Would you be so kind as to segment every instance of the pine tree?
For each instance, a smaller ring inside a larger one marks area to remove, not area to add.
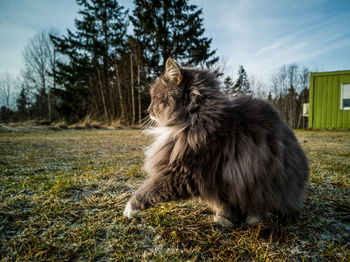
[[[26,92],[25,88],[22,87],[18,97],[16,100],[17,107],[17,111],[20,120],[24,120],[27,119],[28,115],[27,114],[27,109],[28,101]]]
[[[243,66],[240,66],[239,69],[238,73],[238,77],[232,89],[232,94],[233,96],[242,95],[246,95],[251,93],[251,89],[247,74]]]
[[[267,99],[268,102],[273,103],[273,99],[271,91],[269,91]]]
[[[233,87],[234,85],[233,81],[231,77],[227,76],[224,80],[223,90],[226,95],[230,95],[232,96]]]
[[[216,62],[219,58],[215,57],[215,51],[210,51],[211,39],[203,36],[204,32],[202,14],[202,10],[193,5],[189,5],[187,0],[134,0],[135,8],[133,11],[133,15],[130,19],[134,28],[134,35],[139,40],[142,47],[144,59],[155,74],[159,74],[163,69],[166,59],[170,57],[190,65],[204,65],[208,66]]]
[[[119,6],[116,0],[77,0],[77,2],[82,8],[78,13],[82,16],[81,20],[77,19],[75,21],[76,33],[67,30],[67,36],[59,37],[51,36],[57,50],[67,58],[68,62],[62,61],[58,63],[57,80],[64,88],[63,90],[55,90],[61,99],[60,112],[70,120],[75,121],[85,116],[90,113],[98,117],[102,118],[108,123],[120,115],[119,109],[115,102],[119,97],[116,86],[112,80],[115,78],[115,64],[118,60],[126,45],[126,31],[128,23],[126,21],[127,11],[123,11],[123,7]]]

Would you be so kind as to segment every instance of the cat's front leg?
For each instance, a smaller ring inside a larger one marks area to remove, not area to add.
[[[146,184],[146,185],[141,186],[132,196],[127,203],[125,209],[123,213],[123,215],[129,218],[131,218],[142,210],[146,209],[150,206],[150,202],[147,198],[147,188],[150,186]]]
[[[191,194],[188,192],[187,188],[173,181],[172,176],[169,174],[165,176],[157,176],[152,178],[147,181],[136,191],[128,202],[125,208],[123,215],[130,218],[136,214],[140,211],[148,208],[158,203],[191,198]]]
[[[127,203],[125,209],[123,213],[123,215],[129,218],[133,217],[135,215],[139,212],[141,211],[141,209],[137,207],[141,206],[137,204],[135,200],[136,199],[131,198]]]

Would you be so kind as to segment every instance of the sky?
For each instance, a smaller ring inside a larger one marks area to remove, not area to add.
[[[259,79],[268,80],[272,73],[285,64],[295,63],[301,67],[305,66],[314,71],[327,71],[350,70],[350,0],[344,0],[222,0],[190,0],[189,2],[203,9],[205,37],[212,38],[212,49],[215,49],[221,61],[225,61],[227,73],[235,76],[238,70],[239,65],[243,65],[249,75],[253,75]],[[29,39],[42,30],[56,29],[61,34],[65,34],[68,27],[74,31],[74,23],[79,7],[74,0],[0,0],[0,73],[8,73],[15,77],[19,74],[23,64],[23,50]],[[118,3],[132,11],[133,7],[132,0],[120,0]]]

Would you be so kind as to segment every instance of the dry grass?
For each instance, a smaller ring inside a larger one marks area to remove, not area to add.
[[[130,220],[122,216],[124,206],[131,193],[146,176],[141,170],[144,146],[151,142],[138,130],[67,130],[63,131],[41,130],[25,130],[0,133],[0,258],[4,261],[90,260],[95,261],[150,261],[199,261],[203,260],[214,261],[274,261],[299,260],[326,261],[331,260],[350,261],[350,132],[330,132],[298,131],[297,135],[309,158],[311,169],[311,181],[308,189],[305,209],[296,218],[284,220],[270,215],[259,227],[251,228],[242,224],[230,229],[221,228],[212,222],[212,213],[205,205],[195,202],[166,203],[141,213],[137,218]]]

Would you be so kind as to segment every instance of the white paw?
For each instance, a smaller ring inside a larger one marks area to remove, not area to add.
[[[128,202],[123,213],[123,215],[129,218],[133,217],[136,214],[141,210],[138,210],[132,209],[131,203],[129,200]]]
[[[248,216],[246,220],[246,223],[251,226],[255,226],[261,222],[261,218],[258,216]]]
[[[214,218],[214,222],[224,227],[229,227],[233,226],[233,223],[228,219],[224,217],[220,216],[215,216]]]

